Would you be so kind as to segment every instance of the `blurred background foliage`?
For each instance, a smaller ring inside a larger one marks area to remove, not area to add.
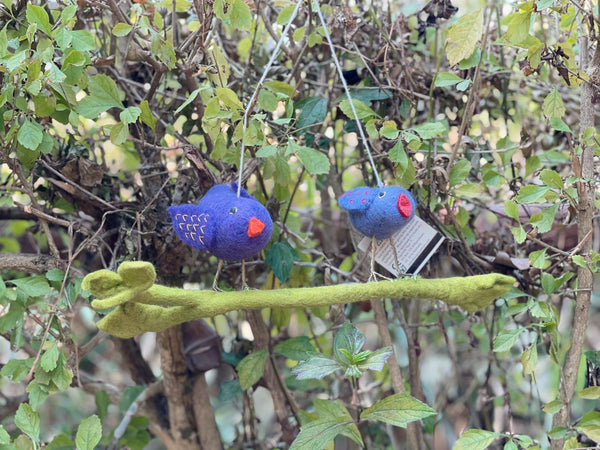
[[[440,303],[405,299],[311,310],[240,311],[129,340],[114,339],[95,329],[98,317],[80,283],[85,274],[133,259],[154,263],[159,283],[195,289],[212,285],[217,259],[184,246],[172,233],[167,206],[198,201],[211,186],[237,179],[242,138],[246,149],[243,179],[248,190],[267,206],[276,224],[270,245],[248,267],[248,284],[259,290],[367,281],[370,269],[336,200],[347,189],[376,183],[315,10],[317,3],[303,2],[254,106],[247,104],[296,4],[287,0],[2,1],[0,5],[0,325],[0,445],[4,448],[286,448],[313,423],[346,424],[335,441],[337,449],[364,443],[367,448],[581,448],[599,442],[598,297],[592,293],[592,275],[598,267],[594,156],[599,152],[593,114],[598,98],[598,5],[568,0],[531,0],[523,3],[437,0],[407,3],[379,0],[320,4],[383,182],[408,187],[420,203],[418,215],[447,238],[420,275],[429,278],[502,272],[518,278],[518,289],[483,312],[472,315]],[[290,371],[310,348],[331,356],[336,332],[348,321],[360,330],[370,352],[392,345],[394,352],[381,372],[370,370],[349,376],[337,372],[322,379],[297,379]],[[407,391],[437,413],[398,427],[357,419],[365,410],[385,397]],[[224,290],[240,288],[240,264],[227,264],[219,285]],[[245,134],[241,121],[247,108],[250,113]]]

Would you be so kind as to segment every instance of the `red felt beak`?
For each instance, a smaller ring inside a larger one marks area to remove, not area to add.
[[[262,232],[265,226],[265,224],[260,220],[255,217],[252,217],[249,222],[247,232],[248,237],[255,237],[259,236]]]
[[[409,198],[404,194],[400,194],[398,197],[397,202],[397,208],[400,213],[402,217],[407,218],[411,215],[412,211],[412,205]]]

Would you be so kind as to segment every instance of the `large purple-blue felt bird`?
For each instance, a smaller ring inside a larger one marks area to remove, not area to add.
[[[242,261],[242,271],[244,271],[243,261],[259,253],[267,244],[271,236],[273,228],[273,222],[266,208],[246,191],[242,187],[239,198],[237,194],[237,184],[233,181],[230,185],[222,184],[212,187],[200,201],[197,205],[187,204],[169,207],[168,211],[171,217],[174,230],[181,240],[192,247],[208,251],[220,260],[213,287],[215,287],[222,264],[222,260],[233,261]],[[243,283],[245,287],[245,274],[242,273]]]
[[[347,211],[350,221],[354,228],[366,236],[380,240],[389,238],[401,228],[414,216],[417,205],[415,199],[407,190],[397,186],[389,186],[380,188],[358,187],[344,193],[339,200],[339,205]]]

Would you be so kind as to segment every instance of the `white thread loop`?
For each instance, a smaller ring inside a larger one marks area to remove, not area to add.
[[[351,97],[351,94],[343,74],[342,68],[336,55],[332,41],[325,21],[321,11],[320,6],[317,0],[314,0],[313,7],[317,12],[327,41],[340,79],[342,83],[352,111],[358,129],[374,173],[378,187],[383,187],[383,183],[381,181],[371,152],[368,143],[366,136]]]
[[[278,54],[283,41],[288,34],[290,27],[298,12],[300,6],[303,0],[298,0],[292,13],[272,54],[270,59],[266,66],[264,71],[249,101],[243,117],[242,128],[241,153],[240,156],[238,181],[237,192],[237,196],[239,199],[241,193],[242,179],[244,163],[244,157],[245,149],[244,138],[246,133],[248,122],[248,116],[253,108],[256,97],[258,93],[261,89],[265,79]]]

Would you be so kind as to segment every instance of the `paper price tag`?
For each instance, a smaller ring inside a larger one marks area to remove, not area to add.
[[[374,260],[393,275],[412,274],[417,275],[445,239],[440,233],[417,216],[413,216],[411,220],[389,239],[378,241]],[[372,239],[364,236],[358,244],[359,249],[365,252],[369,251]]]

